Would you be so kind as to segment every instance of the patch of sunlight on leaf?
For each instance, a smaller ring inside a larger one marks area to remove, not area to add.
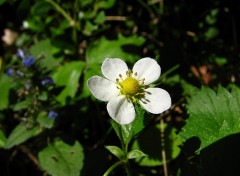
[[[232,134],[240,133],[240,89],[236,87],[233,88],[231,93],[223,87],[219,87],[217,93],[211,89],[204,86],[201,90],[195,91],[191,98],[188,99],[187,109],[189,117],[186,121],[186,125],[182,129],[178,135],[185,141],[190,138],[195,137],[199,138],[201,143],[198,152],[213,143],[223,138]]]
[[[145,40],[143,37],[141,37],[134,35],[126,37],[119,34],[118,39],[114,40],[109,40],[104,37],[100,38],[100,39],[93,43],[87,48],[86,55],[86,59],[88,64],[101,64],[105,59],[106,58],[121,58],[125,60],[126,61],[134,63],[136,60],[140,59],[139,52],[134,51],[136,50],[136,49],[144,44]]]
[[[67,63],[60,67],[58,69],[53,75],[53,79],[56,85],[57,86],[62,87],[60,86],[64,86],[63,90],[60,93],[57,97],[57,100],[63,105],[65,105],[67,96],[68,97],[74,97],[78,89],[79,84],[78,82],[83,70],[85,67],[85,63],[81,61],[74,61]]]
[[[79,176],[83,165],[84,156],[83,149],[80,143],[76,141],[72,144],[68,144],[59,139],[57,139],[52,143],[54,144],[50,144],[38,153],[39,161],[42,168],[48,172],[48,174],[55,176],[66,176],[66,174],[69,176]]]

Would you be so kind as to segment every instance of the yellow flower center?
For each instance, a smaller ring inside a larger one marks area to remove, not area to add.
[[[123,79],[123,77],[120,73],[119,78],[116,79],[117,87],[120,91],[121,94],[126,96],[126,97],[129,101],[136,102],[143,97],[144,97],[144,90],[148,87],[144,85],[144,79],[140,80],[138,80],[136,79],[137,73],[134,73],[130,70],[126,72],[127,78]]]
[[[134,78],[130,77],[128,78],[127,78],[121,82],[122,88],[122,92],[123,90],[126,94],[133,95],[139,92],[140,84],[139,86],[139,82]]]

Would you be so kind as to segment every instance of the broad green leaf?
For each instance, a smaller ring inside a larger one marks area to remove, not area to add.
[[[188,110],[189,117],[186,122],[186,125],[182,129],[179,135],[184,141],[193,137],[197,137],[200,141],[200,147],[198,151],[203,149],[213,143],[229,135],[239,133],[240,131],[240,92],[239,88],[234,87],[231,93],[224,88],[220,86],[216,94],[211,88],[203,87],[202,89],[194,93],[190,99],[188,99],[187,112]]]
[[[141,57],[136,53],[132,51],[136,51],[136,47],[139,47],[143,45],[145,41],[145,39],[141,37],[134,35],[127,37],[125,37],[120,34],[119,33],[118,38],[119,39],[113,40],[109,40],[104,37],[103,37],[90,45],[87,49],[86,54],[87,62],[90,64],[94,63],[95,64],[101,64],[105,58],[121,58],[125,60],[133,63]],[[133,48],[135,49],[130,49]]]
[[[139,150],[134,150],[130,151],[127,155],[127,158],[130,159],[141,158],[148,155],[146,155],[146,154]]]
[[[63,90],[61,92],[57,97],[57,100],[63,104],[64,105],[65,105],[67,96],[68,97],[74,97],[77,91],[79,84],[79,79],[83,70],[85,66],[85,63],[81,61],[74,61],[67,63],[61,67],[54,73],[53,78],[53,79],[57,86],[65,86]]]
[[[27,128],[25,124],[24,123],[21,123],[17,126],[16,126],[9,136],[7,140],[5,148],[9,149],[10,148],[14,146],[22,143],[26,141],[32,137],[33,137],[39,134],[42,130],[39,126],[36,126],[31,128]]]
[[[115,146],[106,146],[105,148],[109,150],[112,154],[118,158],[119,158],[119,160],[125,159],[124,158],[124,153],[123,152],[119,147]]]
[[[35,58],[44,57],[39,60],[39,62],[41,67],[44,68],[48,68],[46,69],[51,70],[61,61],[60,57],[59,59],[57,59],[53,56],[53,52],[52,52],[54,48],[50,41],[50,40],[47,39],[45,40],[40,41],[34,45],[30,48],[30,54],[34,56]]]
[[[66,174],[69,176],[79,176],[81,170],[83,166],[84,155],[82,146],[79,142],[75,141],[75,143],[70,145],[60,140],[55,140],[53,144],[49,144],[48,146],[38,153],[39,160],[40,164],[44,170],[46,170],[50,175],[55,176],[66,176]]]
[[[139,150],[148,155],[142,158],[136,158],[136,161],[139,165],[144,166],[153,167],[158,166],[163,164],[162,155],[162,148],[161,141],[160,124],[156,124],[156,125],[152,127],[147,129],[142,133],[138,136],[138,138],[134,141],[132,146],[132,150]],[[165,124],[164,129],[164,141],[165,145],[166,157],[168,162],[175,159],[180,153],[180,148],[177,146],[180,145],[180,141],[177,137],[175,133],[176,129],[172,127],[169,125]]]
[[[53,118],[48,118],[48,113],[44,111],[45,112],[40,112],[37,118],[37,122],[42,126],[46,128],[52,128],[54,124],[55,119]]]
[[[0,110],[2,110],[8,107],[9,101],[9,92],[11,85],[11,78],[10,78],[7,76],[3,74],[4,75],[0,75]]]
[[[0,148],[4,148],[6,144],[7,139],[6,138],[2,130],[0,128]]]

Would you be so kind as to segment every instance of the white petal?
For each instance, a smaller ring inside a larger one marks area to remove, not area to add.
[[[119,78],[119,74],[121,74],[123,77],[124,79],[126,76],[126,71],[128,71],[128,67],[126,63],[122,60],[118,58],[113,58],[115,59],[106,58],[108,59],[105,59],[101,67],[101,70],[104,76],[110,80],[115,81],[116,81],[117,78]]]
[[[164,111],[168,110],[171,106],[171,98],[168,92],[160,88],[149,88],[145,90],[145,97],[140,100],[140,104],[144,107],[143,108],[151,113],[156,114],[162,113]]]
[[[160,66],[155,60],[148,57],[147,58],[143,58],[136,62],[134,66],[133,67],[133,73],[137,72],[137,79],[140,80],[144,78],[145,78],[144,84],[147,85],[152,83],[157,80],[160,76],[161,72],[161,70]]]
[[[117,122],[118,123],[122,125],[131,123],[135,118],[135,110],[133,105],[132,102],[128,102],[125,96],[117,96],[119,97],[115,97],[110,100],[107,105],[107,110],[111,118]]]
[[[99,76],[94,76],[89,79],[88,78],[87,84],[92,94],[98,99],[104,101],[109,101],[113,96],[117,96],[120,93],[116,86],[118,86],[113,82],[111,81],[106,79]]]

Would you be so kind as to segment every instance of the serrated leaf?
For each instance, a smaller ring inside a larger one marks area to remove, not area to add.
[[[61,67],[54,73],[53,78],[54,81],[57,86],[65,86],[65,87],[57,97],[57,100],[63,104],[64,106],[66,102],[66,98],[69,96],[70,97],[74,97],[76,93],[77,92],[79,79],[83,70],[85,66],[85,63],[81,61],[73,61],[66,64]]]
[[[61,58],[56,59],[53,55],[52,50],[54,47],[52,45],[50,40],[47,39],[45,40],[40,41],[34,45],[30,48],[30,54],[34,56],[36,58],[44,56],[39,60],[40,66],[40,67],[45,68],[49,69],[47,70],[52,70],[61,60]]]
[[[9,78],[9,77],[5,75],[1,75],[0,78],[0,93],[1,91],[0,96],[0,110],[2,110],[8,107],[9,101],[9,93],[11,85],[11,78]]]
[[[14,128],[14,129],[10,134],[7,140],[5,147],[6,148],[8,149],[16,145],[18,145],[26,141],[32,137],[33,137],[39,134],[42,130],[39,126],[36,126],[31,128],[27,128],[25,124],[24,123],[20,123],[19,125]]]
[[[182,129],[179,135],[183,140],[186,140],[195,137],[199,138],[201,144],[200,145],[199,151],[203,149],[213,143],[227,136],[232,134],[239,133],[240,131],[240,90],[234,87],[231,93],[224,88],[220,86],[216,94],[211,88],[204,87],[199,91],[195,92],[188,100],[187,111],[188,109],[189,118],[187,119],[186,124]]]
[[[146,154],[139,150],[134,150],[130,151],[127,155],[127,158],[130,159],[140,158],[148,155],[146,155]]]
[[[53,118],[49,118],[47,112],[43,111],[45,112],[41,112],[38,114],[37,121],[40,125],[46,128],[52,128],[54,124],[55,119]]]
[[[103,37],[90,45],[87,49],[86,54],[87,62],[90,64],[101,64],[105,58],[121,58],[125,60],[133,63],[137,60],[139,59],[139,55],[135,52],[136,48],[141,46],[144,44],[145,40],[144,38],[133,35],[134,36],[125,37],[120,34],[119,33],[118,38],[119,39],[113,40],[109,40],[104,37]],[[125,48],[123,48],[127,46],[129,47]]]
[[[132,150],[139,150],[145,153],[148,156],[146,156],[142,158],[136,158],[136,162],[141,166],[145,166],[152,167],[159,166],[163,164],[162,153],[162,149],[161,140],[160,135],[161,137],[160,130],[160,124],[156,124],[156,125],[151,127],[147,129],[141,134],[138,137],[133,143],[132,148]],[[166,158],[168,162],[175,159],[180,153],[180,148],[177,146],[181,144],[181,142],[177,137],[175,133],[176,129],[165,123],[164,128],[164,139],[166,155]]]
[[[55,176],[66,176],[66,174],[69,176],[79,176],[81,170],[83,166],[83,162],[84,156],[83,149],[80,143],[76,142],[72,145],[67,144],[60,140],[55,140],[53,144],[51,144],[47,147],[40,151],[38,155],[40,164],[44,170],[46,170],[50,175]]]
[[[115,146],[106,146],[105,148],[109,150],[112,154],[121,160],[124,158],[124,153],[123,152],[119,147]]]

